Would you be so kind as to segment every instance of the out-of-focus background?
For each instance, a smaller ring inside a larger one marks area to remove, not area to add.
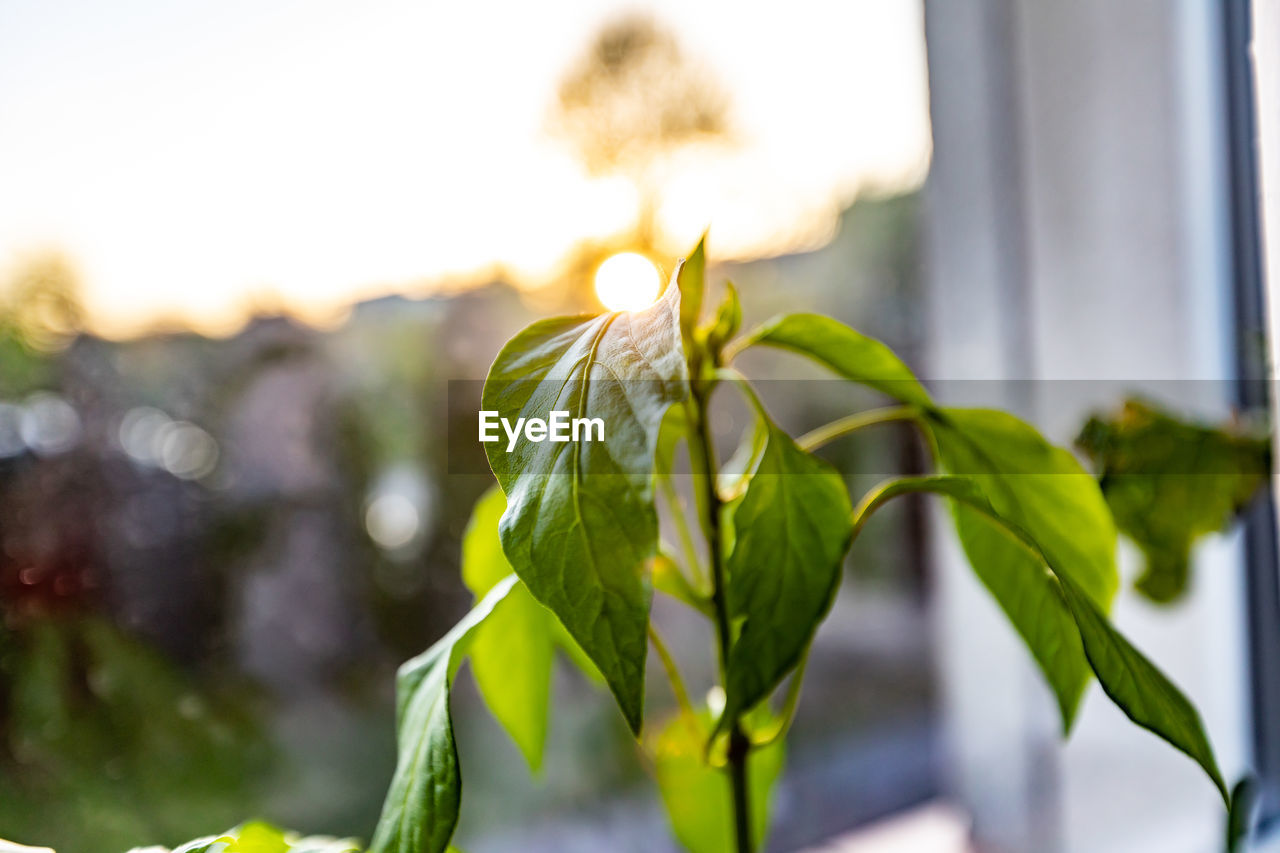
[[[72,853],[178,841],[256,816],[311,832],[369,837],[394,763],[393,669],[436,639],[470,604],[458,574],[460,534],[489,477],[450,466],[451,381],[481,378],[504,340],[538,315],[602,309],[601,298],[656,284],[708,229],[713,281],[734,280],[752,323],[783,310],[821,310],[887,342],[950,400],[1010,406],[1066,443],[1091,411],[1135,389],[1211,417],[1267,404],[1241,395],[1233,380],[1255,379],[1265,346],[1248,150],[1247,4],[1210,1],[864,0],[758,5],[722,2],[354,3],[7,0],[0,16],[0,836]],[[819,636],[775,809],[770,851],[1216,851],[1222,815],[1195,770],[1091,696],[1073,742],[1059,749],[1052,705],[1012,632],[967,572],[930,506],[908,502],[877,520],[851,558],[837,607]],[[566,666],[555,675],[556,710],[545,769],[534,779],[463,677],[453,700],[467,786],[458,844],[467,851],[673,851],[647,772],[609,699]],[[1265,718],[1279,686],[1265,644],[1275,540],[1264,510],[1236,535],[1203,546],[1194,594],[1174,610],[1123,599],[1117,620],[1200,703],[1229,775],[1248,765],[1280,770]],[[922,447],[892,428],[847,442],[828,453],[857,487],[923,465]],[[867,401],[813,382],[765,383],[767,402],[788,428],[810,428]],[[655,614],[680,650],[708,640],[662,603]],[[795,362],[751,359],[743,367],[759,378],[816,378]]]

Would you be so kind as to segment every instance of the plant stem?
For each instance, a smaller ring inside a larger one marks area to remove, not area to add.
[[[750,797],[747,762],[752,746],[749,738],[739,723],[735,721],[730,737],[728,749],[728,766],[734,810],[734,827],[738,853],[752,853],[754,846],[752,835],[750,807]]]
[[[668,503],[680,541],[687,567],[690,574],[693,587],[705,596],[706,581],[699,556],[685,514],[684,502],[680,497],[675,488],[670,474],[664,474],[658,477],[661,490]]]
[[[683,714],[691,718],[696,718],[696,714],[675,661],[668,648],[651,623],[648,627],[648,636],[658,655],[678,704]]]
[[[796,442],[798,446],[807,451],[813,450],[841,437],[868,426],[887,422],[913,420],[918,416],[919,412],[914,406],[898,406],[877,409],[856,413],[821,426],[801,436]]]
[[[712,593],[722,683],[726,680],[732,636],[726,596],[721,519],[721,501],[717,490],[716,459],[709,417],[709,387],[695,385],[695,400],[696,436],[691,436],[690,445],[697,444],[700,464],[705,495],[705,525],[711,573]],[[754,853],[747,766],[751,743],[738,718],[730,721],[727,766],[732,798],[737,853]]]

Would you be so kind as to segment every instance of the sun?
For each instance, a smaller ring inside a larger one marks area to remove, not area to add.
[[[655,265],[643,255],[631,251],[612,255],[600,265],[595,276],[595,288],[599,300],[611,311],[637,311],[648,307],[658,298],[662,278]]]

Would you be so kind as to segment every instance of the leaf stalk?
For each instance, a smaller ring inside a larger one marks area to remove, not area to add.
[[[849,434],[869,426],[891,422],[916,420],[919,416],[919,409],[913,406],[896,406],[876,409],[855,413],[819,427],[805,434],[796,440],[797,446],[806,451],[811,451]]]

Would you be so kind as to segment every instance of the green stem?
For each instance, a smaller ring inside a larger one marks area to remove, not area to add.
[[[670,473],[658,476],[660,487],[672,514],[684,557],[694,588],[704,592],[706,580],[698,553],[684,511],[684,502],[676,491]]]
[[[889,422],[915,420],[920,412],[913,406],[898,406],[871,410],[853,414],[816,428],[797,439],[797,445],[806,451],[810,451],[829,443],[834,440],[868,426]]]
[[[750,807],[750,798],[747,762],[752,746],[749,738],[739,723],[735,723],[730,735],[728,750],[728,763],[734,812],[735,835],[738,853],[752,853],[754,846],[752,834]]]
[[[689,718],[696,719],[696,713],[693,707],[676,663],[668,648],[651,623],[648,627],[648,636],[658,655],[680,709]]]
[[[718,651],[722,682],[726,682],[732,638],[727,602],[721,524],[721,503],[716,483],[716,459],[711,428],[708,415],[710,386],[695,389],[696,436],[691,436],[690,445],[698,444],[696,455],[702,469],[702,486],[705,496],[703,501],[712,586],[712,600],[715,619]],[[737,853],[753,853],[754,847],[752,836],[747,762],[752,746],[739,718],[730,721],[727,766],[732,798]]]

